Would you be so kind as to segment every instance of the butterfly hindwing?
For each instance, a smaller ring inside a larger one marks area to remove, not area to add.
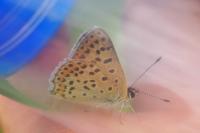
[[[72,50],[68,59],[62,63],[60,65],[54,73],[50,81],[52,85],[50,89],[52,93],[59,96],[69,100],[74,98],[74,101],[81,101],[85,102],[94,101],[106,102],[108,100],[114,101],[116,97],[123,98],[127,98],[127,85],[125,77],[121,66],[115,50],[111,41],[108,35],[100,28],[96,27],[91,30],[83,34],[78,41]]]

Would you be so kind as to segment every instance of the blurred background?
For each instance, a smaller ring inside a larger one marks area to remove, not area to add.
[[[157,100],[138,95],[135,99],[134,107],[137,112],[146,112],[167,111],[183,119],[188,112],[192,111],[194,116],[184,122],[184,130],[191,132],[197,132],[197,130],[192,130],[191,121],[200,114],[200,100],[199,96],[200,92],[199,88],[200,62],[200,44],[199,46],[200,38],[200,0],[108,0],[99,0],[75,0],[77,1],[69,0],[59,2],[55,0],[46,0],[46,4],[41,2],[36,2],[30,6],[31,0],[13,2],[10,0],[1,2],[8,6],[6,10],[1,6],[0,16],[4,16],[0,18],[0,35],[4,37],[1,41],[0,48],[0,94],[25,104],[32,106],[44,108],[48,108],[52,101],[57,100],[49,96],[48,87],[48,79],[52,71],[58,63],[60,61],[67,56],[69,51],[76,41],[80,34],[95,25],[99,26],[105,29],[111,37],[127,77],[127,81],[129,85],[158,57],[162,56],[162,61],[154,67],[134,86],[157,96],[164,97],[173,101],[171,105],[162,104]],[[34,16],[39,9],[41,10],[40,17],[45,10],[44,19],[37,21],[38,17],[34,20],[40,24],[33,28],[32,24],[27,25],[30,19],[29,16]],[[23,33],[23,38],[18,42],[22,35],[17,35],[24,30],[24,24],[27,31]],[[23,12],[29,10],[29,12]],[[24,47],[21,49],[17,48]]]
[[[30,105],[43,106],[47,105],[49,101],[48,83],[48,79],[51,73],[58,63],[67,57],[69,51],[74,44],[76,40],[80,35],[82,33],[96,25],[105,29],[112,37],[115,42],[118,42],[120,30],[122,30],[121,24],[122,13],[124,2],[120,0],[100,1],[95,0],[95,1],[88,0],[82,1],[65,0],[60,1],[54,0],[47,0],[43,2],[38,1],[32,2],[32,0],[23,1],[13,1],[2,1],[2,5],[1,12],[2,16],[1,23],[1,34],[10,39],[1,39],[2,44],[0,45],[1,53],[0,51],[1,57],[0,66],[1,68],[0,93],[11,98]],[[37,23],[37,25],[29,24],[29,23]],[[19,33],[23,32],[23,34]]]

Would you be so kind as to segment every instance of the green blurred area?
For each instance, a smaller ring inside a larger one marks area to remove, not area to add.
[[[78,36],[84,31],[96,25],[97,26],[101,27],[107,31],[112,37],[116,37],[116,36],[119,32],[121,23],[121,19],[123,6],[123,1],[121,0],[83,0],[76,0],[76,2],[73,9],[72,10],[69,18],[67,18],[67,27],[69,27],[71,41],[74,43]],[[0,94],[1,94],[24,104],[32,106],[46,108],[39,104],[24,95],[20,92],[15,87],[11,86],[7,80],[5,79],[0,79]]]
[[[123,0],[83,0],[77,0],[77,1],[70,15],[69,20],[67,25],[69,25],[71,38],[72,42],[76,42],[75,41],[77,38],[82,32],[87,30],[93,27],[93,26],[97,26],[101,27],[107,31],[110,35],[115,37],[116,34],[119,33],[121,23],[122,19],[123,7]]]
[[[41,105],[38,103],[37,103],[24,95],[12,86],[10,85],[8,81],[4,79],[0,79],[0,94],[8,97],[14,100],[30,106],[37,107],[45,109],[45,107]]]

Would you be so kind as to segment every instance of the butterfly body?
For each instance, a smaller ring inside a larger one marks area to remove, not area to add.
[[[54,71],[51,76],[50,81],[50,85],[49,89],[52,94],[71,102],[85,104],[93,105],[97,106],[104,107],[108,106],[115,109],[123,111],[128,111],[132,110],[131,100],[128,95],[128,89],[125,77],[114,47],[109,37],[106,32],[102,28],[95,27],[89,31],[84,33],[77,42],[71,51],[68,58],[61,62]]]

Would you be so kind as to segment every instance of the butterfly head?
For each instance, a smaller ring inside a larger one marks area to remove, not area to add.
[[[137,89],[132,87],[128,87],[128,95],[131,99],[135,98],[137,92],[138,93],[139,93],[139,89],[138,91]]]

